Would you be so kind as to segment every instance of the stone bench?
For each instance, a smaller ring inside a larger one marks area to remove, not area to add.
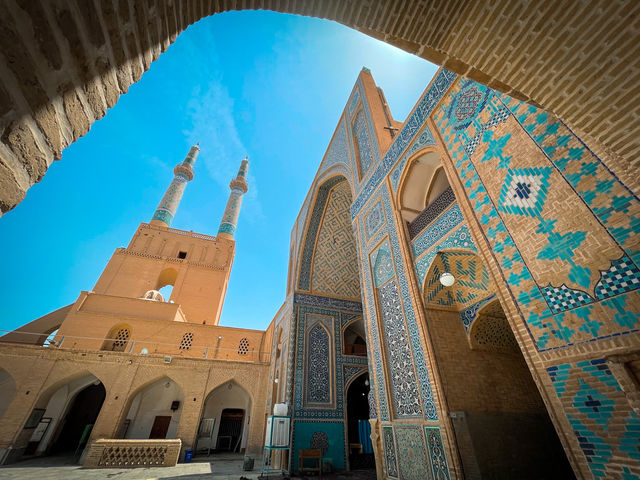
[[[168,440],[162,439],[138,440],[113,439],[100,439],[92,443],[82,468],[128,468],[173,466],[177,464],[181,448],[181,439],[175,439]]]

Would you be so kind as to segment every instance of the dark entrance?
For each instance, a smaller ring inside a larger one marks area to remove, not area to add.
[[[348,388],[347,393],[347,420],[349,465],[351,469],[375,468],[375,464],[370,437],[369,410],[368,396],[369,390],[369,377],[367,372],[357,377]]]
[[[65,418],[57,436],[49,451],[50,454],[70,453],[75,452],[79,446],[82,447],[86,444],[91,430],[97,418],[105,398],[106,392],[102,383],[90,385],[78,393],[68,409]]]
[[[172,416],[156,416],[148,439],[165,439],[166,437],[171,420]]]
[[[240,409],[223,409],[218,433],[216,451],[238,451],[241,442],[244,416],[244,410]]]

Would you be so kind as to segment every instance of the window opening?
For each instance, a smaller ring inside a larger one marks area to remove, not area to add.
[[[242,338],[240,341],[238,349],[238,354],[242,355],[246,355],[248,352],[249,346],[249,342],[247,338]]]
[[[189,332],[184,334],[180,343],[179,348],[181,350],[188,350],[191,348],[194,335],[194,334]]]

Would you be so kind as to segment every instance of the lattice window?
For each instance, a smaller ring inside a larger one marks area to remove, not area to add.
[[[124,351],[130,337],[130,330],[127,328],[121,328],[116,331],[110,335],[111,339],[105,342],[104,350],[108,350],[120,352]]]
[[[240,341],[238,349],[238,354],[242,355],[246,355],[248,353],[249,347],[249,342],[247,338],[242,338]]]
[[[180,343],[179,348],[181,350],[188,350],[191,348],[194,336],[194,334],[189,332],[184,334]]]

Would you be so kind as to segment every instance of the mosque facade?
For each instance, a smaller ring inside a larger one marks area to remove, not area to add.
[[[175,171],[174,179],[150,222],[141,224],[128,247],[116,250],[92,292],[82,292],[77,301],[1,338],[0,363],[4,396],[0,405],[0,448],[5,462],[72,447],[85,424],[94,423],[87,445],[99,439],[180,438],[183,450],[200,448],[203,420],[213,420],[212,448],[261,453],[266,419],[276,403],[286,403],[291,420],[290,470],[297,470],[301,449],[320,449],[326,463],[337,470],[375,466],[379,478],[405,479],[502,478],[638,478],[640,474],[640,221],[640,200],[577,135],[550,113],[441,68],[404,122],[394,121],[383,93],[367,69],[361,70],[291,233],[289,272],[284,303],[265,332],[218,326],[234,253],[234,238],[249,162],[242,162],[216,237],[169,228],[186,185],[191,180],[198,150],[195,146]],[[73,415],[79,398],[98,407],[83,416]],[[167,302],[156,290],[174,285]],[[56,329],[52,345],[42,348],[45,337]]]

